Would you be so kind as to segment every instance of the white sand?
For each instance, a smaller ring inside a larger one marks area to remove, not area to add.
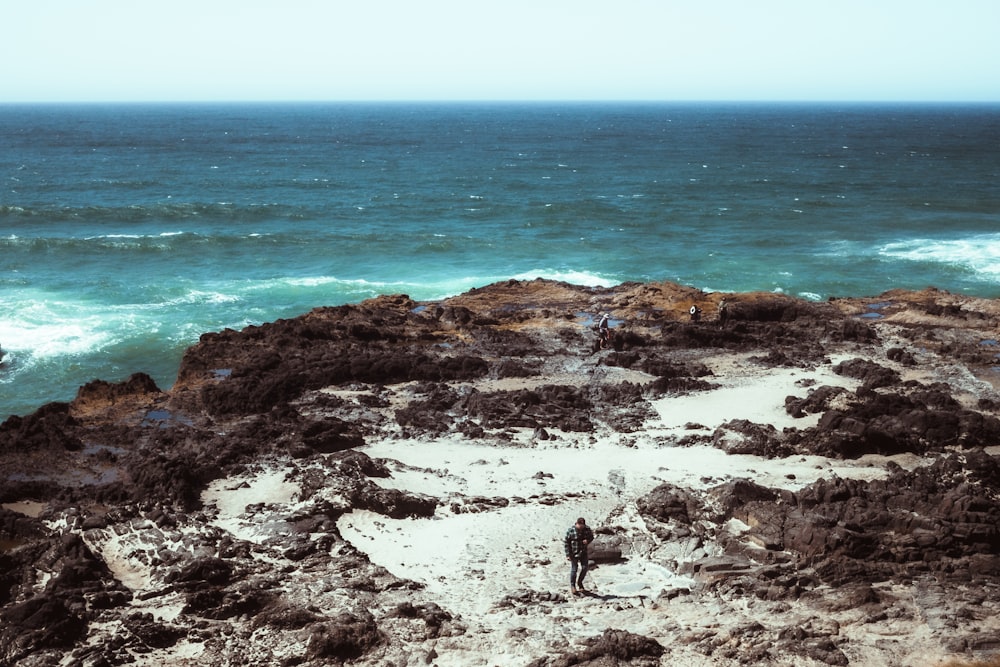
[[[246,510],[249,505],[260,504],[290,504],[301,489],[296,483],[287,481],[289,466],[249,473],[240,477],[215,480],[202,495],[202,500],[205,505],[217,509],[211,523],[240,539],[258,543],[273,535],[267,524],[262,524],[252,516],[246,516]]]
[[[381,485],[439,497],[444,502],[433,518],[395,520],[363,510],[344,515],[338,525],[344,537],[394,574],[426,584],[429,597],[485,632],[506,626],[553,630],[551,617],[514,616],[496,609],[496,602],[521,590],[568,593],[568,566],[563,555],[562,538],[577,516],[584,516],[596,531],[605,526],[646,537],[645,549],[626,554],[626,562],[594,568],[588,580],[602,601],[582,615],[572,614],[557,626],[569,641],[599,634],[607,627],[624,627],[641,634],[644,629],[657,636],[662,617],[647,608],[662,591],[693,584],[663,565],[664,551],[648,533],[635,508],[635,500],[664,481],[691,488],[710,487],[732,478],[749,478],[766,486],[796,489],[830,475],[869,479],[884,476],[884,469],[873,460],[862,464],[805,456],[782,460],[730,455],[710,446],[677,447],[676,438],[690,433],[684,425],[694,421],[710,431],[727,420],[745,419],[777,426],[809,426],[809,420],[792,420],[783,409],[786,395],[806,396],[800,381],[851,386],[851,382],[826,370],[809,373],[799,370],[777,369],[752,377],[733,374],[720,389],[654,401],[659,418],[637,434],[553,433],[555,440],[534,441],[527,429],[509,446],[488,445],[454,435],[436,440],[383,440],[364,447],[368,456],[389,459],[393,477],[378,481]],[[475,513],[454,513],[449,506],[470,496],[523,499],[504,508]],[[712,609],[698,609],[688,621],[696,626],[713,615]],[[459,664],[470,656],[452,655],[453,662],[438,660],[438,665]],[[677,544],[672,553],[682,555],[691,545]],[[586,604],[595,598],[571,599],[570,605]],[[510,655],[498,654],[491,657],[500,664]]]
[[[815,426],[820,418],[819,414],[798,418],[791,417],[784,409],[784,399],[790,395],[805,397],[810,389],[801,385],[808,382],[815,387],[825,385],[846,387],[853,390],[857,385],[857,381],[835,374],[830,366],[823,366],[813,371],[784,368],[773,369],[762,375],[759,371],[752,373],[735,374],[727,371],[723,386],[715,390],[665,398],[652,402],[661,417],[660,428],[675,429],[690,423],[700,424],[712,430],[724,422],[733,419],[744,419],[757,423],[770,424],[779,430],[788,427],[806,428]],[[718,384],[720,378],[705,378]]]
[[[811,386],[833,384],[854,388],[855,382],[833,374],[828,365],[812,371],[777,369],[763,371],[730,356],[710,379],[720,388],[654,401],[655,416],[639,433],[567,433],[551,430],[552,440],[534,440],[532,430],[520,430],[513,441],[473,440],[455,434],[434,440],[393,437],[372,441],[362,449],[371,457],[385,460],[392,474],[374,483],[433,496],[442,502],[432,518],[395,520],[361,509],[343,515],[337,523],[342,536],[392,574],[424,584],[424,590],[407,594],[414,603],[435,601],[469,629],[465,634],[394,649],[411,656],[407,660],[447,667],[524,664],[541,655],[566,651],[612,627],[651,637],[723,636],[746,623],[819,623],[823,620],[775,602],[773,619],[766,603],[751,609],[746,602],[709,595],[683,596],[665,604],[659,594],[695,583],[671,570],[668,564],[714,554],[715,544],[679,539],[662,544],[639,517],[635,500],[664,481],[688,488],[707,488],[735,478],[748,478],[766,486],[796,490],[822,477],[874,479],[885,475],[885,457],[870,456],[851,463],[804,455],[778,460],[726,454],[711,446],[677,446],[681,437],[708,434],[727,420],[744,419],[781,428],[811,426],[817,417],[793,419],[783,410],[786,395],[805,396]],[[260,545],[290,527],[284,520],[299,502],[299,486],[287,479],[296,464],[261,468],[211,485],[203,497],[211,528]],[[585,516],[603,542],[602,529],[630,538],[622,562],[595,567],[587,577],[595,597],[568,597],[568,565],[563,555],[562,538],[577,516]],[[856,622],[844,631],[851,636],[852,663],[875,664],[889,654],[894,664],[906,664],[939,644],[918,621],[898,622],[899,630]],[[121,582],[136,591],[156,589],[147,566],[132,556],[139,550],[138,535],[126,532],[96,544]],[[327,586],[325,573],[308,569],[288,572],[288,592],[309,590],[305,597],[348,595]],[[671,642],[669,664],[698,666],[729,664],[677,642]],[[177,594],[151,598],[143,605],[164,621],[177,617],[181,601]],[[567,599],[526,606],[517,600],[557,593]],[[174,652],[187,665],[200,660],[196,646]],[[894,458],[907,468],[927,462],[912,455]],[[726,528],[737,533],[748,527],[732,520]],[[401,395],[409,389],[402,385],[387,389]],[[919,641],[897,641],[896,637],[916,637]]]

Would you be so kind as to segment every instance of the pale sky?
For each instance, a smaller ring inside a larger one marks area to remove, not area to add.
[[[449,0],[0,0],[0,102],[107,101],[425,100],[717,100],[1000,101],[1000,2],[994,0]]]

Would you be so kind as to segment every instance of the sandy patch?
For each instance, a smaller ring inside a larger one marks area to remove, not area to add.
[[[216,480],[202,493],[202,500],[208,509],[216,509],[211,524],[229,532],[237,538],[258,543],[273,535],[273,531],[267,523],[261,523],[259,518],[247,515],[247,506],[257,504],[290,504],[301,489],[297,483],[287,481],[287,476],[291,469],[287,465],[275,468],[261,470],[238,477]]]
[[[712,431],[727,420],[745,419],[755,423],[769,424],[780,430],[790,427],[802,429],[816,426],[820,417],[819,413],[795,419],[784,410],[786,396],[806,397],[812,389],[825,385],[844,387],[853,391],[858,385],[858,381],[835,374],[830,366],[823,366],[812,371],[795,368],[776,368],[765,373],[744,371],[708,379],[722,386],[708,392],[697,392],[682,396],[666,397],[652,402],[660,417],[661,423],[650,428],[678,429],[688,424],[699,424]]]
[[[692,420],[710,429],[730,419],[747,419],[780,427],[809,425],[803,420],[792,420],[784,411],[785,395],[806,395],[803,383],[852,385],[826,368],[815,371],[780,369],[727,377],[722,387],[706,392],[657,400],[657,416],[643,433],[602,435],[554,432],[554,440],[536,441],[526,429],[514,442],[503,446],[451,436],[435,440],[383,440],[364,447],[368,456],[389,460],[392,477],[375,481],[381,485],[435,496],[443,501],[434,518],[393,520],[364,510],[343,515],[338,524],[343,536],[377,563],[398,576],[423,583],[431,596],[467,622],[493,628],[509,625],[551,632],[552,618],[513,617],[496,609],[497,600],[526,591],[567,593],[568,567],[563,554],[562,537],[577,516],[585,516],[598,533],[603,526],[645,535],[649,543],[629,553],[623,563],[603,565],[591,571],[589,582],[601,601],[583,615],[573,612],[559,628],[567,639],[594,636],[608,627],[626,627],[637,633],[661,634],[663,618],[648,608],[664,590],[690,587],[693,582],[666,567],[635,508],[635,500],[664,481],[690,488],[706,488],[734,478],[749,478],[766,486],[795,490],[827,476],[873,479],[885,476],[884,459],[847,462],[809,456],[772,460],[726,453],[709,446],[680,447],[670,444],[688,431],[683,426]],[[471,497],[513,499],[508,506],[475,513],[461,513]],[[692,607],[688,628],[711,622],[711,609]],[[594,598],[570,599],[568,605],[586,604]],[[493,659],[512,656],[499,653]]]

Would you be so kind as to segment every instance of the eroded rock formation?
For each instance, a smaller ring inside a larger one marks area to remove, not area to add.
[[[175,386],[164,391],[140,373],[120,383],[89,382],[69,404],[52,404],[0,423],[0,665],[122,665],[150,655],[207,664],[448,664],[443,647],[476,653],[468,622],[449,611],[449,600],[424,599],[422,584],[394,575],[341,535],[337,521],[347,513],[366,511],[394,519],[495,511],[519,503],[560,503],[558,496],[441,498],[383,486],[389,467],[364,453],[365,443],[387,438],[432,439],[449,435],[511,447],[521,431],[536,439],[617,437],[625,446],[655,418],[654,402],[673,395],[710,392],[722,379],[709,360],[731,355],[763,368],[830,368],[857,386],[804,386],[784,402],[790,418],[818,416],[815,425],[785,429],[739,419],[662,444],[679,449],[702,443],[766,461],[813,455],[838,460],[905,454],[922,460],[906,469],[888,460],[884,477],[868,480],[823,477],[796,490],[768,487],[746,478],[695,489],[665,483],[640,497],[620,499],[645,522],[642,536],[609,530],[603,538],[618,556],[644,552],[697,582],[693,590],[664,592],[644,614],[664,605],[742,599],[834,609],[863,608],[870,625],[898,614],[898,587],[916,587],[926,609],[937,604],[974,621],[942,632],[944,648],[958,657],[983,657],[1000,650],[1000,636],[974,622],[996,611],[1000,588],[1000,406],[995,391],[995,325],[1000,304],[935,290],[815,303],[773,294],[728,295],[728,322],[689,320],[690,304],[712,313],[720,296],[666,283],[587,288],[546,281],[508,281],[434,304],[393,295],[237,331],[207,333],[184,354]],[[748,623],[711,632],[664,623],[656,638],[613,627],[573,647],[529,638],[522,665],[666,665],[678,647],[710,664],[850,664],[852,637],[818,620],[796,625]],[[244,507],[239,531],[204,504],[209,489],[262,469],[278,469],[297,490],[295,511],[263,500]],[[496,602],[512,613],[549,614],[567,599],[559,592],[521,591]],[[607,311],[618,321],[610,350],[597,346],[592,315]],[[621,381],[597,381],[610,370],[632,374]]]

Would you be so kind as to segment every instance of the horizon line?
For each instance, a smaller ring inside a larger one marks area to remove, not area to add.
[[[521,105],[544,104],[679,104],[759,105],[763,104],[782,105],[830,105],[834,104],[857,105],[934,105],[943,106],[1000,105],[1000,99],[937,99],[929,98],[895,99],[866,98],[852,99],[798,99],[784,98],[708,99],[616,98],[498,98],[494,99],[476,98],[413,98],[277,99],[260,98],[208,99],[76,99],[54,100],[0,100],[0,106],[31,105],[208,105],[317,104],[388,104],[468,104],[516,104]]]

